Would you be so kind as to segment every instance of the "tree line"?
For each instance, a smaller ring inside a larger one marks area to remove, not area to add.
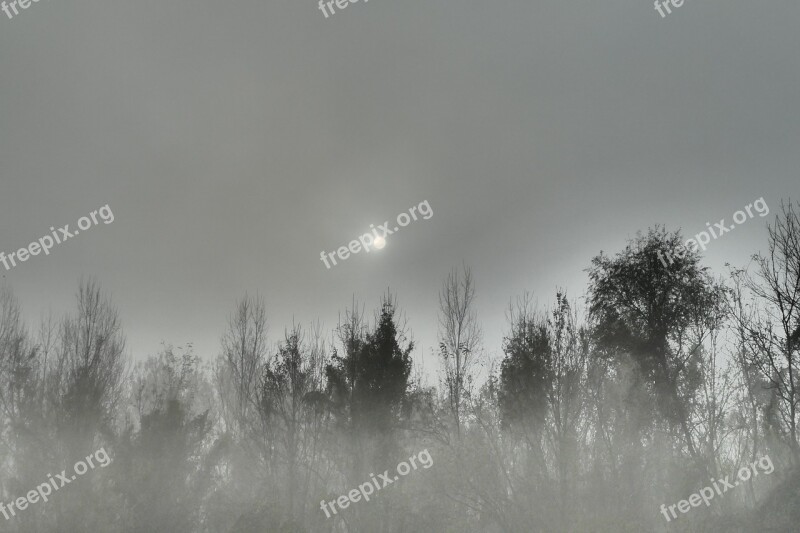
[[[589,282],[584,298],[572,298],[560,288],[549,305],[537,305],[530,294],[519,295],[509,305],[500,358],[489,359],[476,304],[476,279],[465,265],[445,275],[439,296],[436,386],[429,386],[414,361],[415,345],[394,295],[387,292],[371,315],[356,301],[347,308],[331,333],[317,324],[288,326],[279,341],[270,339],[265,298],[245,295],[232,311],[215,357],[199,357],[191,344],[168,346],[134,365],[117,310],[95,280],[80,281],[74,311],[61,319],[48,317],[32,328],[23,320],[19,304],[9,288],[0,293],[0,500],[8,503],[102,446],[114,462],[90,472],[52,498],[0,523],[0,532],[283,532],[489,532],[794,531],[800,518],[798,407],[800,403],[800,206],[788,201],[765,231],[766,251],[754,254],[749,265],[713,274],[694,250],[665,265],[658,257],[681,244],[681,233],[658,226],[639,233],[614,255],[599,253],[587,266]],[[776,466],[774,475],[758,477],[667,524],[658,506],[676,501],[768,454]],[[329,518],[319,508],[422,449],[429,450],[434,467],[410,473],[388,489]],[[476,379],[482,366],[488,377]]]

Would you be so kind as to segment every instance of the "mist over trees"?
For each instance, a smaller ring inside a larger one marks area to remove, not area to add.
[[[438,309],[438,373],[428,386],[414,362],[417,351],[396,294],[383,294],[374,310],[353,300],[331,332],[317,323],[284,325],[268,323],[268,297],[245,295],[222,325],[219,353],[197,355],[192,345],[168,345],[145,359],[128,353],[118,310],[95,280],[80,281],[72,314],[28,325],[10,288],[0,292],[0,502],[12,502],[103,446],[113,461],[106,467],[93,469],[51,496],[0,522],[0,532],[116,532],[223,533],[277,532],[454,533],[705,531],[796,531],[800,522],[800,429],[800,206],[788,202],[767,229],[764,252],[753,256],[752,264],[713,274],[691,250],[666,265],[658,257],[683,242],[680,233],[656,226],[638,234],[619,252],[587,258],[588,285],[583,298],[559,288],[540,306],[529,293],[511,297],[502,346],[484,347],[478,302],[480,284],[466,265],[444,274]],[[659,510],[767,455],[775,465],[772,475],[760,475],[668,522]],[[426,448],[434,466],[414,471],[377,493],[327,518],[321,507]],[[478,380],[478,367],[487,368],[488,377]]]

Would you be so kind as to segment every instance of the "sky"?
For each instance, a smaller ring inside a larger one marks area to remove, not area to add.
[[[215,358],[228,317],[242,296],[260,294],[266,302],[272,342],[293,322],[320,321],[329,331],[354,297],[372,314],[387,289],[395,293],[419,348],[414,356],[427,374],[435,372],[437,294],[447,273],[463,263],[473,270],[487,358],[500,353],[509,302],[527,290],[542,304],[552,302],[557,286],[580,298],[587,288],[586,267],[601,250],[614,254],[638,231],[660,223],[690,236],[762,197],[772,210],[767,218],[756,216],[708,245],[705,263],[721,274],[726,261],[741,266],[766,243],[766,227],[784,198],[800,199],[800,105],[800,38],[797,2],[689,1],[663,19],[649,1],[506,1],[358,2],[326,18],[312,0],[211,2],[207,0],[137,1],[41,0],[11,19],[0,13],[0,248],[6,255],[107,204],[115,216],[112,224],[100,224],[2,273],[33,323],[48,311],[56,315],[72,310],[79,278],[94,276],[119,309],[134,361],[156,353],[162,343],[193,343],[198,356]],[[384,250],[355,254],[328,270],[319,258],[426,200],[434,213],[389,236]]]

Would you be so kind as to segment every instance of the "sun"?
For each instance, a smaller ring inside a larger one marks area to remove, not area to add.
[[[379,249],[383,249],[386,243],[384,237],[378,236],[374,241],[374,248]]]

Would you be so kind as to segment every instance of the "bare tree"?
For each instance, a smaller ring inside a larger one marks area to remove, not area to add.
[[[222,355],[232,382],[234,406],[229,406],[232,416],[232,431],[241,430],[247,426],[247,418],[251,411],[257,405],[257,391],[260,372],[266,362],[267,348],[267,328],[265,304],[263,298],[245,296],[239,303],[236,310],[229,320],[228,329],[222,339]]]
[[[96,430],[110,417],[121,396],[126,362],[124,358],[125,340],[118,313],[107,298],[102,296],[99,285],[93,280],[80,283],[77,298],[77,313],[64,319],[60,333],[55,367],[60,397],[54,400],[60,405],[60,427],[73,434],[80,443],[92,439]],[[83,445],[78,453],[83,453]]]
[[[745,285],[758,300],[747,313],[738,314],[739,326],[744,331],[753,363],[768,380],[778,396],[780,404],[779,413],[781,429],[786,431],[785,438],[795,457],[800,459],[800,444],[798,440],[798,406],[800,402],[800,301],[800,214],[791,203],[782,203],[782,210],[773,224],[768,225],[768,253],[753,256],[758,268],[755,278],[744,273]]]
[[[37,414],[35,402],[38,390],[36,380],[39,363],[36,349],[30,339],[26,328],[22,320],[18,302],[10,290],[4,288],[0,293],[0,444],[12,456],[16,454],[17,449],[25,447],[23,436],[30,437],[33,428],[31,423]]]
[[[277,355],[264,367],[260,390],[260,405],[279,434],[277,440],[280,457],[286,465],[285,473],[287,490],[283,494],[288,500],[288,514],[296,519],[305,512],[311,472],[319,472],[317,462],[326,409],[320,377],[325,358],[324,347],[318,330],[311,329],[311,340],[307,342],[305,334],[300,326],[294,325],[291,330],[285,332],[285,341],[279,346]]]
[[[55,434],[48,447],[48,453],[53,459],[50,468],[64,467],[94,449],[98,440],[110,441],[114,436],[114,420],[123,397],[124,380],[127,364],[125,357],[125,338],[117,310],[102,293],[99,284],[93,280],[80,282],[77,294],[77,311],[62,321],[51,367],[48,371],[47,404],[51,406],[51,412],[47,414],[48,427],[55,429]],[[100,527],[93,522],[97,517],[86,517],[80,508],[97,495],[88,485],[83,491],[73,491],[58,501],[51,516],[63,531],[91,530]]]
[[[449,405],[456,428],[456,433],[460,438],[462,422],[462,403],[468,394],[471,372],[479,354],[481,334],[481,330],[474,305],[475,285],[470,269],[463,266],[460,274],[457,268],[450,272],[445,280],[439,296],[439,324],[438,333],[440,356],[444,369]]]
[[[35,381],[34,369],[36,352],[30,341],[28,333],[22,321],[18,302],[9,289],[5,289],[0,292],[0,380],[0,404],[4,421],[15,421],[20,413],[25,397],[29,395],[31,386]]]

